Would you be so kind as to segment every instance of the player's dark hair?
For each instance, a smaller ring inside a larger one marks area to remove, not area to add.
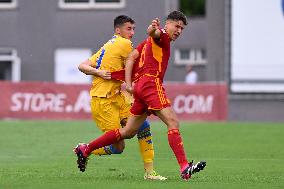
[[[183,22],[185,26],[186,25],[188,24],[187,18],[182,12],[178,11],[174,11],[172,12],[167,16],[167,20],[170,20],[179,21],[179,20]]]
[[[129,23],[134,24],[135,22],[133,19],[128,16],[124,15],[121,15],[117,16],[114,20],[114,28],[115,28],[119,27],[128,22],[131,22]]]

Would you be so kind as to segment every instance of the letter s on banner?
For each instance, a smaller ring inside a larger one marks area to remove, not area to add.
[[[22,104],[20,99],[22,95],[20,94],[22,93],[15,93],[11,96],[12,106],[10,108],[11,111],[20,111],[22,108]]]

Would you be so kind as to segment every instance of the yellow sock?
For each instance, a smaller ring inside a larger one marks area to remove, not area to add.
[[[154,169],[153,171],[153,162],[144,162],[144,169],[146,173],[153,173]]]
[[[148,122],[146,121],[145,121],[139,130],[137,134],[138,142],[139,142],[140,152],[143,159],[144,164],[144,168],[147,173],[152,173],[154,169],[153,167],[154,151],[152,140],[152,136],[150,130],[150,126]]]
[[[97,149],[93,151],[92,150],[92,154],[97,155],[101,155],[99,156],[104,155],[110,155],[105,151],[104,147]]]
[[[119,154],[123,153],[121,152],[123,151],[119,151],[114,148],[113,145],[108,145],[110,146],[107,146],[97,149],[93,151],[92,150],[92,154],[97,155],[101,155],[99,156],[104,155]]]

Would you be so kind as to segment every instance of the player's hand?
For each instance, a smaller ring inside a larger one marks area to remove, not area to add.
[[[111,79],[111,72],[110,72],[106,70],[98,70],[97,75],[102,78],[107,80]]]
[[[147,30],[147,34],[151,37],[155,38],[159,38],[161,33],[159,29],[160,27],[160,22],[159,18],[154,18],[156,19],[153,19]]]
[[[158,29],[160,25],[160,21],[159,18],[155,18],[154,21],[153,19],[151,25],[153,29],[157,30]]]
[[[134,90],[132,86],[128,85],[126,85],[126,91],[130,93],[130,94],[134,94],[133,93]]]

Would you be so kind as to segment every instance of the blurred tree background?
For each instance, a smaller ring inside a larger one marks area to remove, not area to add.
[[[206,13],[205,12],[206,0],[180,0],[179,3],[180,8],[179,6],[180,11],[181,11],[188,16],[205,16]]]

